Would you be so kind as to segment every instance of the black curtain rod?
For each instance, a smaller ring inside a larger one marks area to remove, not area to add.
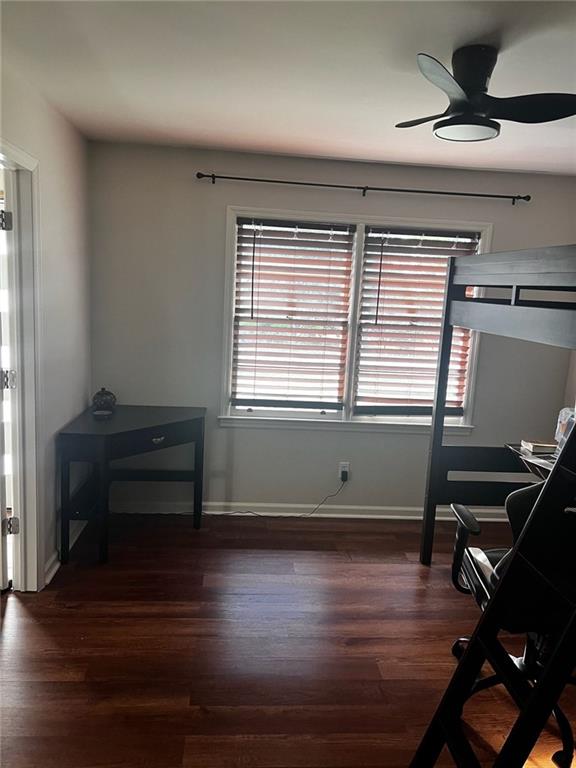
[[[310,187],[317,187],[337,189],[345,189],[361,191],[363,198],[369,192],[386,192],[412,194],[482,198],[510,200],[513,206],[520,200],[528,202],[532,199],[530,195],[514,195],[435,190],[403,188],[380,187],[301,181],[270,179],[221,175],[210,173],[197,172],[196,177],[200,179],[210,179],[213,185],[218,180],[229,180],[254,183],[275,184]]]

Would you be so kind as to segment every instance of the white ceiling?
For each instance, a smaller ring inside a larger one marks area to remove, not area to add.
[[[501,50],[489,93],[498,96],[547,91],[576,92],[576,2],[564,2],[264,2],[30,2],[15,0],[3,3],[3,41],[6,54],[79,129],[91,137],[164,143],[179,143],[239,150],[404,163],[576,174],[576,117],[542,125],[503,124],[501,138],[483,143],[458,145],[433,138],[430,124],[408,130],[394,129],[395,122],[443,111],[446,97],[418,74],[415,56],[420,51],[429,52],[449,66],[453,48],[472,42],[500,42]]]

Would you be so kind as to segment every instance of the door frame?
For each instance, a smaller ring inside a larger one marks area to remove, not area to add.
[[[40,422],[37,400],[39,363],[38,353],[41,330],[39,314],[40,266],[40,225],[39,164],[37,159],[0,137],[0,160],[5,168],[15,172],[15,247],[18,258],[15,273],[17,356],[14,361],[14,367],[17,371],[16,406],[15,410],[18,418],[18,438],[16,448],[15,464],[19,470],[16,476],[15,499],[19,499],[21,508],[13,511],[21,520],[20,532],[14,539],[14,564],[13,589],[20,591],[37,591],[45,586],[44,540],[40,506],[42,480],[39,470],[39,455],[38,426]]]

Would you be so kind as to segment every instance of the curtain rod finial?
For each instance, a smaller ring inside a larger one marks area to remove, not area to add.
[[[516,205],[517,202],[520,201],[530,202],[532,198],[531,199],[531,195],[514,195],[512,198],[512,205]]]
[[[212,184],[216,184],[216,176],[214,173],[208,174],[199,171],[199,172],[196,173],[196,178],[199,179],[204,179],[208,178],[211,179]]]

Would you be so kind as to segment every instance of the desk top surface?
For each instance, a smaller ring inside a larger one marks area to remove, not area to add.
[[[60,430],[60,435],[109,435],[149,428],[174,423],[196,420],[204,418],[207,408],[196,407],[149,406],[118,405],[110,419],[104,420],[95,420],[89,408]]]
[[[554,466],[556,457],[550,460],[550,454],[532,454],[523,450],[519,444],[507,444],[508,448],[518,455],[528,469],[542,478],[546,478]]]

